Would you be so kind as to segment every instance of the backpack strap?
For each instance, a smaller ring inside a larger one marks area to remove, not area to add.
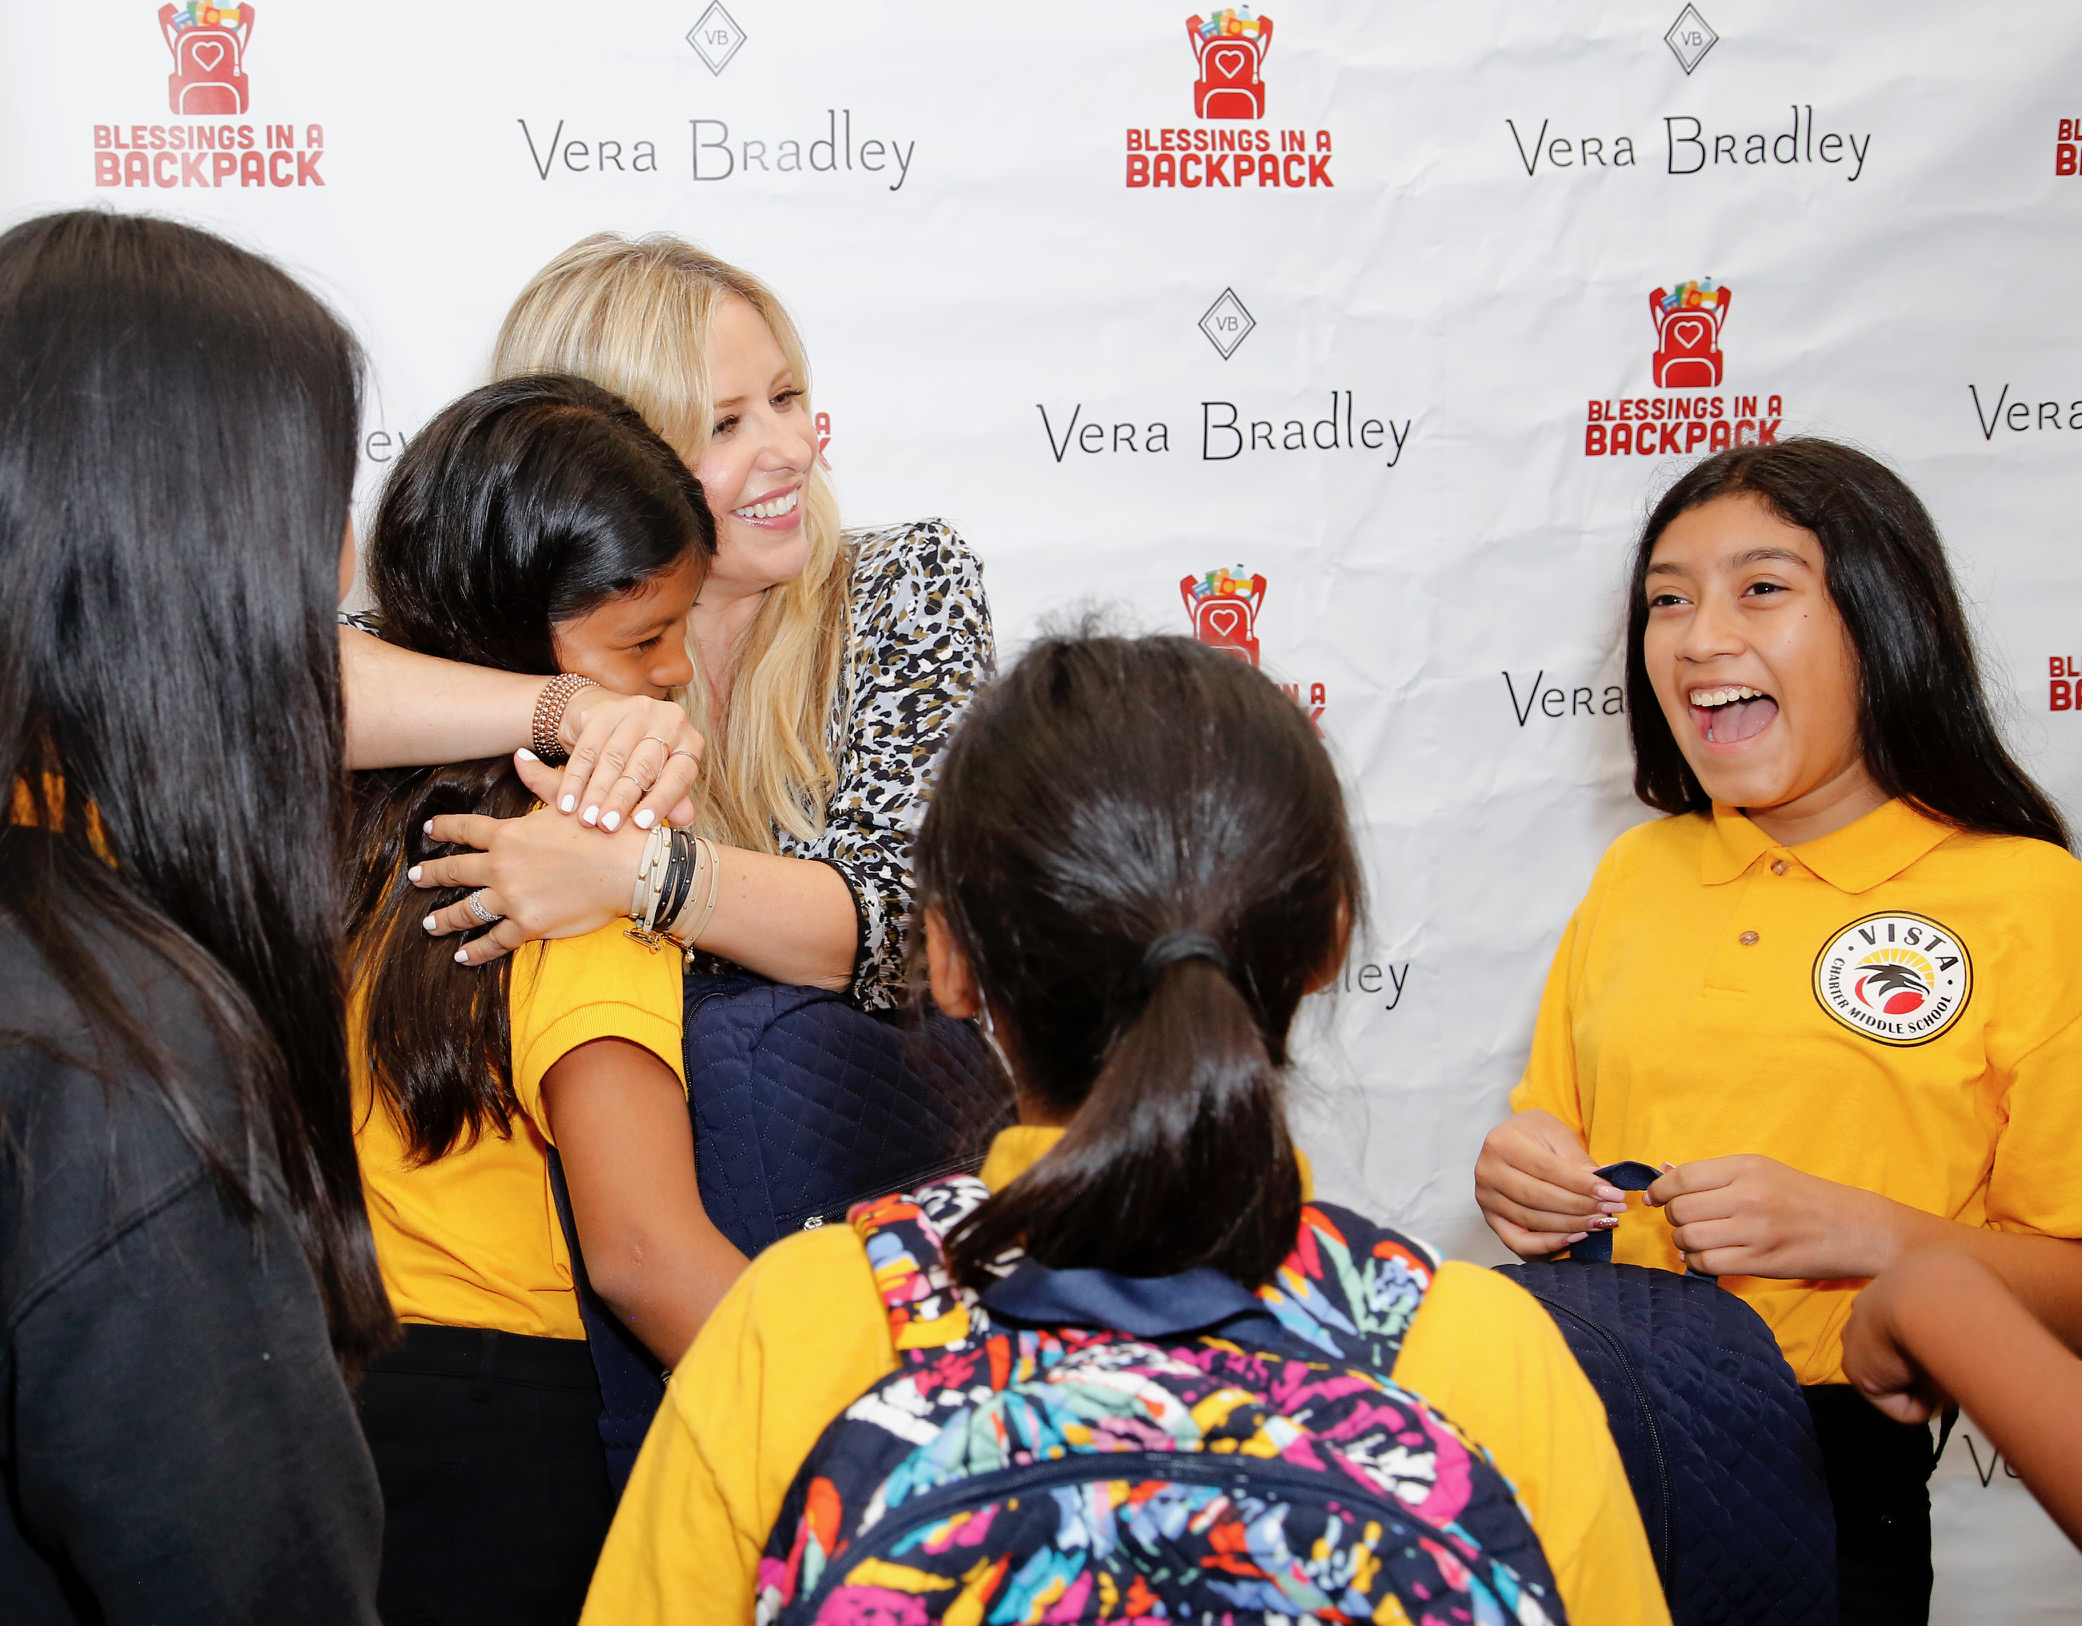
[[[1440,1264],[1439,1256],[1426,1245],[1332,1204],[1305,1204],[1295,1248],[1257,1295],[1272,1315],[1291,1334],[1327,1354],[1390,1371]]]
[[[1389,1372],[1437,1270],[1440,1257],[1427,1246],[1330,1204],[1305,1204],[1295,1248],[1255,1298],[1281,1329],[1315,1351]],[[952,1348],[981,1343],[992,1325],[984,1300],[953,1283],[945,1268],[944,1238],[989,1197],[988,1188],[975,1176],[960,1175],[854,1206],[848,1220],[863,1241],[899,1357],[915,1362]],[[1056,1314],[1021,1315],[1007,1299],[1007,1313],[1018,1319],[1056,1320]],[[1242,1308],[1223,1305],[1211,1320],[1227,1321]],[[1081,1273],[1047,1272],[1055,1288]],[[1051,1308],[1072,1324],[1085,1323],[1088,1317]],[[1017,1272],[1001,1285],[1015,1294],[1023,1279]]]
[[[1626,1191],[1645,1191],[1661,1174],[1657,1169],[1637,1161],[1621,1161],[1594,1170],[1596,1176]],[[1571,1260],[1611,1263],[1613,1254],[1613,1233],[1609,1230],[1593,1231],[1584,1241],[1565,1250]]]
[[[1660,1170],[1639,1161],[1620,1161],[1594,1170],[1595,1175],[1626,1191],[1645,1191],[1662,1175]],[[1593,1232],[1581,1242],[1566,1250],[1566,1259],[1577,1262],[1612,1263],[1615,1231],[1608,1229]],[[1696,1275],[1720,1285],[1718,1277],[1703,1276],[1686,1265],[1683,1274]],[[1558,1256],[1548,1255],[1548,1262],[1557,1262]]]
[[[955,1347],[981,1341],[990,1323],[974,1296],[954,1284],[946,1269],[944,1238],[988,1198],[990,1190],[974,1175],[958,1175],[924,1185],[912,1193],[896,1193],[853,1206],[847,1219],[863,1243],[899,1357],[914,1362]]]

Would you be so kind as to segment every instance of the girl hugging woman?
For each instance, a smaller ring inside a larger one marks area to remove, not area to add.
[[[381,1608],[387,1619],[572,1619],[613,1508],[597,1426],[600,1402],[551,1181],[559,1158],[593,1286],[663,1364],[676,1360],[745,1261],[708,1222],[698,1195],[681,1057],[681,956],[618,926],[529,948],[472,977],[453,965],[454,948],[427,934],[419,868],[436,850],[425,829],[437,815],[518,816],[534,802],[507,756],[359,775],[353,842],[351,1051],[357,1143],[382,1275],[406,1336],[369,1371],[360,1404],[386,1498]],[[535,375],[485,387],[446,409],[411,443],[385,492],[366,563],[385,637],[396,648],[520,674],[579,673],[610,691],[659,699],[689,680],[686,621],[714,549],[714,529],[697,480],[629,405],[603,389],[569,376]]]
[[[664,813],[711,841],[720,873],[716,908],[692,923],[698,969],[740,968],[782,984],[843,990],[861,1010],[887,1010],[901,1002],[912,845],[933,771],[962,708],[992,668],[995,650],[978,560],[941,521],[843,532],[810,401],[806,348],[787,310],[760,280],[676,238],[599,235],[573,245],[534,277],[505,318],[493,364],[504,378],[551,370],[587,378],[625,397],[697,475],[714,521],[715,552],[687,626],[692,667],[677,691],[685,713],[613,725],[597,688],[546,698],[540,679],[515,677],[468,652],[441,660],[351,631],[344,635],[350,759],[365,767],[509,750],[527,742],[529,721],[566,726],[573,759],[563,774],[524,765],[546,808],[534,816],[438,828],[439,835],[481,850],[426,865],[421,884],[482,887],[493,930],[459,904],[433,910],[436,934],[470,933],[459,958],[478,966],[528,940],[592,931],[626,912],[648,831]],[[698,758],[675,752],[675,728],[698,748]]]

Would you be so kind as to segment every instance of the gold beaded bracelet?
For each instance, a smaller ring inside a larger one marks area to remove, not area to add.
[[[583,687],[596,686],[595,680],[573,673],[562,673],[547,681],[539,694],[534,708],[531,733],[531,747],[538,758],[552,766],[564,763],[570,754],[560,744],[561,727],[571,697]]]

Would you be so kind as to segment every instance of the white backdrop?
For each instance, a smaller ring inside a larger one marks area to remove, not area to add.
[[[1325,1188],[1475,1259],[1499,1258],[1470,1201],[1470,1161],[1521,1067],[1545,961],[1605,842],[1633,821],[1614,647],[1622,557],[1647,502],[1714,433],[1815,431],[1855,440],[1894,462],[1934,508],[1973,601],[2016,744],[2072,815],[2082,814],[2082,712],[2055,708],[2081,644],[2082,574],[2070,539],[2082,421],[2082,304],[2063,280],[2082,202],[2073,124],[2082,117],[2082,12],[2071,5],[1651,0],[1277,5],[1269,44],[1194,51],[1184,3],[1066,0],[1053,6],[641,0],[576,8],[526,0],[357,9],[274,0],[177,30],[146,0],[10,8],[0,28],[0,208],[10,218],[77,203],[162,211],[214,227],[289,264],[344,311],[372,352],[367,492],[404,435],[480,377],[500,313],[537,266],[592,230],[676,230],[766,277],[804,326],[848,522],[945,515],[979,552],[1007,652],[1045,615],[1096,601],[1151,629],[1190,630],[1179,581],[1222,566],[1266,581],[1251,627],[1264,665],[1310,705],[1355,786],[1375,894],[1371,942],[1323,1019],[1306,1130]],[[2081,1564],[1979,1441],[1940,1470],[1940,1621],[2082,1619]],[[1710,276],[1730,291],[1717,333],[1667,331],[1661,368],[1651,293]]]

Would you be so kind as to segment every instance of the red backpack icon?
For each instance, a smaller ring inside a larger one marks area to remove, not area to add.
[[[1260,665],[1260,644],[1255,635],[1255,617],[1266,593],[1266,578],[1255,573],[1250,579],[1249,594],[1223,594],[1202,596],[1206,583],[1190,575],[1181,579],[1181,594],[1193,622],[1194,636],[1200,641],[1246,661],[1254,667]]]
[[[1653,358],[1654,380],[1657,388],[1692,388],[1720,386],[1723,378],[1724,358],[1718,346],[1718,337],[1731,301],[1731,291],[1723,285],[1715,291],[1715,303],[1710,306],[1678,306],[1666,309],[1667,290],[1659,288],[1651,295],[1651,309],[1658,333],[1658,346]]]
[[[1200,76],[1194,86],[1195,117],[1206,119],[1262,119],[1265,113],[1265,88],[1259,71],[1271,44],[1273,25],[1270,17],[1251,20],[1255,34],[1225,34],[1195,14],[1186,24],[1200,67]]]
[[[248,79],[242,68],[243,49],[253,29],[254,7],[250,4],[212,9],[216,22],[178,26],[176,6],[167,3],[158,12],[162,30],[175,61],[175,71],[169,78],[169,106],[175,115],[236,115],[246,113],[250,102]],[[192,4],[177,15],[184,18],[202,16],[199,6]]]

